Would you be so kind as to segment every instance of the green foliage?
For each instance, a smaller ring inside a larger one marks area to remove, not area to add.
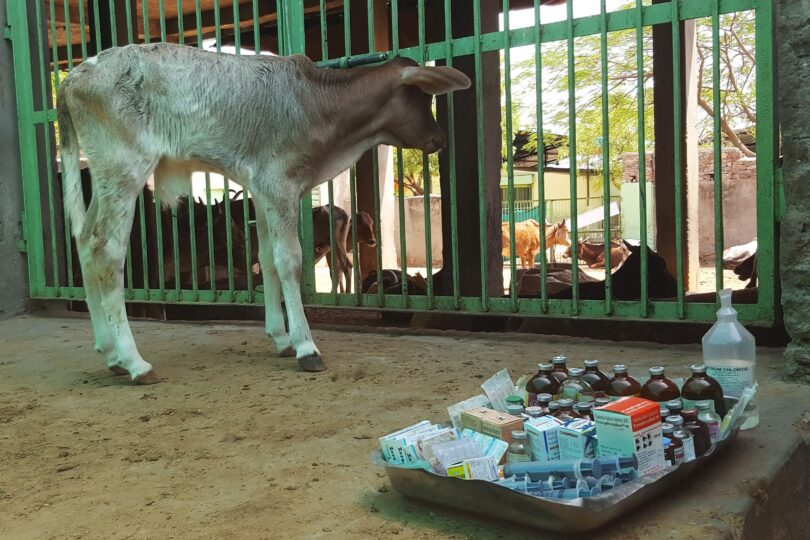
[[[400,189],[404,189],[406,195],[420,196],[424,194],[424,181],[423,152],[415,149],[403,149],[402,153],[403,159],[403,177],[401,181],[400,180],[395,158],[394,163],[394,173],[397,196]],[[431,181],[431,193],[439,194],[439,168],[438,153],[433,153],[428,156],[428,170]]]

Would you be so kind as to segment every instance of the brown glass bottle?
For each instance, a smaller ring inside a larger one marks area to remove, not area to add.
[[[664,368],[660,366],[650,367],[650,377],[646,383],[641,387],[641,397],[652,401],[659,402],[662,409],[666,408],[666,402],[680,397],[680,391],[675,383],[666,377],[664,372]]]
[[[685,406],[694,407],[695,402],[705,400],[709,400],[713,402],[714,410],[722,419],[726,413],[725,402],[723,396],[723,391],[718,381],[707,374],[705,365],[696,364],[691,366],[692,375],[684,384],[681,391]]]
[[[580,402],[575,405],[575,411],[580,417],[594,421],[593,411],[592,413],[593,402]]]
[[[608,388],[606,391],[608,395],[615,398],[633,396],[638,396],[641,392],[641,386],[638,380],[628,374],[627,366],[623,365],[617,365],[613,367],[614,376],[610,379]]]
[[[698,413],[696,409],[684,409],[680,412],[684,420],[684,427],[690,431],[693,435],[694,444],[696,456],[699,457],[706,453],[710,449],[711,445],[710,433],[707,426],[698,422],[697,417]]]
[[[585,370],[582,379],[588,383],[594,391],[594,398],[603,397],[607,395],[607,389],[610,383],[610,378],[599,369],[599,360],[584,360]]]
[[[549,405],[553,399],[553,395],[547,393],[537,394],[537,406],[541,408],[544,416],[550,414]]]
[[[551,374],[558,382],[562,386],[564,382],[568,379],[568,369],[566,365],[567,359],[564,355],[556,355],[552,359],[553,368]]]
[[[558,401],[559,405],[559,410],[554,416],[560,420],[567,422],[576,419],[581,418],[573,409],[574,404],[573,400],[569,399],[562,399]]]
[[[527,406],[534,406],[538,405],[537,399],[537,395],[546,393],[551,395],[553,400],[559,396],[560,384],[556,378],[552,374],[553,365],[542,363],[538,365],[538,372],[526,383],[526,400]]]

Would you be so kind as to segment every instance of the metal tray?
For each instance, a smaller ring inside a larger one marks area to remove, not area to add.
[[[561,501],[538,498],[484,480],[466,480],[443,476],[420,469],[410,469],[387,464],[379,450],[372,453],[372,463],[385,468],[393,487],[405,496],[536,528],[565,532],[581,532],[594,529],[627,512],[642,503],[673,487],[689,476],[697,469],[722,452],[738,437],[739,425],[734,427],[726,438],[715,445],[710,451],[693,461],[627,483],[594,497]],[[727,397],[726,401],[730,408],[736,400]]]

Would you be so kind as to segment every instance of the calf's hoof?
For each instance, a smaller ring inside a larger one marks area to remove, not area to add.
[[[111,372],[117,375],[129,375],[128,371],[123,367],[119,365],[111,365],[107,367]]]
[[[281,357],[295,357],[296,353],[294,348],[290,345],[280,351],[278,351],[278,355]]]
[[[301,357],[297,359],[300,367],[303,371],[312,372],[318,372],[327,369],[321,357],[318,353],[311,353],[311,354]]]
[[[159,383],[161,380],[154,369],[151,370],[143,374],[136,377],[133,381],[136,385],[150,385]]]

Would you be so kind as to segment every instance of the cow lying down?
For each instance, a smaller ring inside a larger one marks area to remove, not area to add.
[[[435,152],[445,145],[446,137],[432,116],[432,96],[470,87],[469,77],[450,67],[420,67],[411,61],[397,58],[382,66],[335,70],[319,69],[306,57],[239,56],[214,53],[176,44],[147,44],[108,49],[72,70],[61,85],[57,96],[66,211],[76,238],[97,350],[104,355],[108,369],[129,376],[135,383],[150,384],[160,380],[152,365],[139,354],[124,308],[123,270],[136,199],[153,172],[157,195],[169,205],[189,190],[191,171],[220,172],[251,191],[255,203],[266,312],[266,330],[280,356],[296,356],[301,370],[316,371],[326,369],[306,321],[300,294],[301,250],[297,232],[299,200],[315,186],[338,175],[376,145],[386,144]],[[80,147],[84,149],[93,175],[93,198],[87,209],[82,198],[79,164]],[[282,310],[282,294],[289,324],[288,334]]]

